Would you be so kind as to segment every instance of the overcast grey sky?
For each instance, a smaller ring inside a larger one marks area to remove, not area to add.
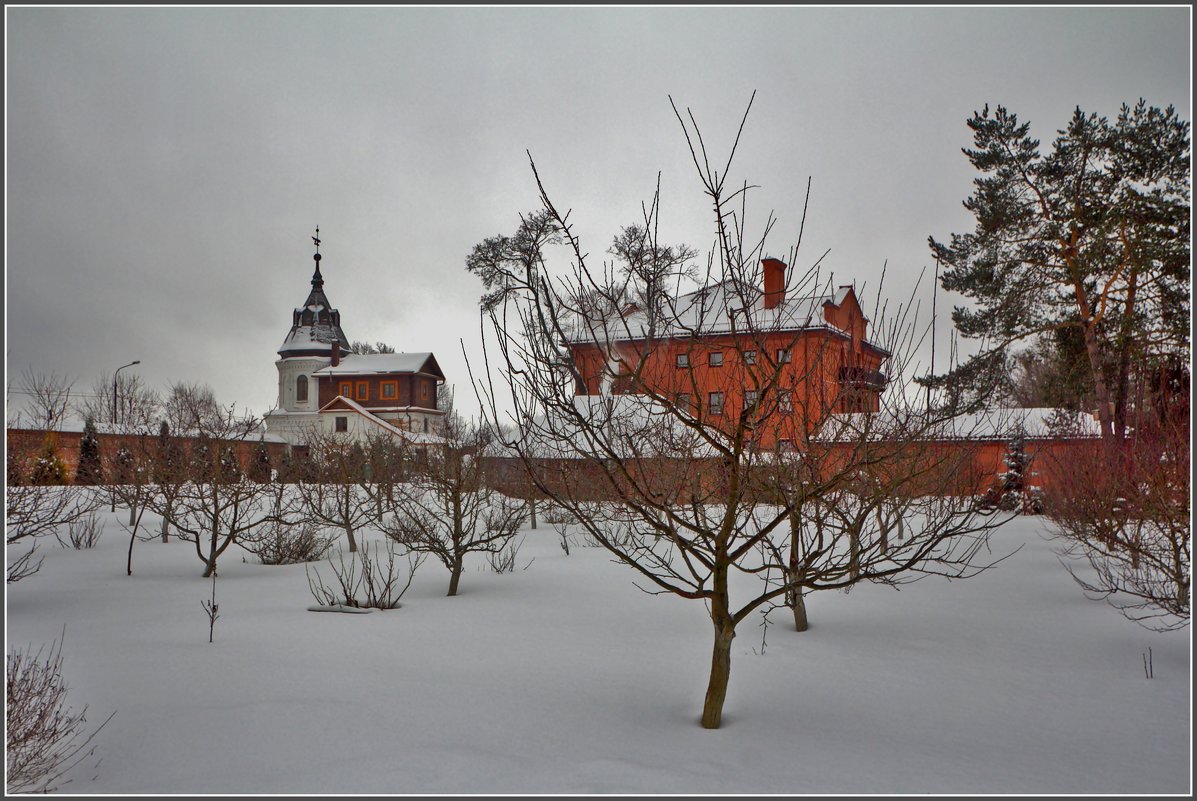
[[[1009,106],[1047,143],[1077,105],[1109,116],[1141,97],[1191,118],[1191,8],[340,8],[18,8],[6,7],[6,367],[11,384],[27,366],[76,378],[78,389],[134,358],[145,380],[162,388],[178,380],[209,383],[222,401],[261,414],[277,400],[276,352],[310,286],[313,229],[320,226],[326,290],[350,339],[383,340],[404,351],[433,351],[467,412],[472,404],[461,344],[477,357],[479,281],[464,271],[464,258],[483,237],[510,232],[538,198],[525,151],[530,150],[557,205],[571,208],[586,249],[605,252],[619,226],[634,221],[661,171],[663,239],[709,249],[711,217],[667,96],[692,110],[716,153],[729,146],[750,94],[757,92],[733,175],[761,186],[749,202],[758,226],[771,209],[780,219],[768,249],[783,255],[796,237],[807,176],[814,180],[802,254],[809,263],[825,250],[836,281],[874,287],[887,259],[887,295],[904,297],[929,258],[925,239],[972,227],[962,204],[974,178],[960,150],[971,143],[964,120],[986,103]],[[939,325],[940,348],[951,330]]]

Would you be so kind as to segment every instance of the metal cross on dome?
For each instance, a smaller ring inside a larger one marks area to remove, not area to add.
[[[319,228],[317,225],[316,230],[316,235],[312,237],[318,252],[321,242],[319,235]]]

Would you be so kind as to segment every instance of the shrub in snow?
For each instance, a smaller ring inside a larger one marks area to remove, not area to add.
[[[283,565],[313,562],[322,559],[328,552],[333,542],[332,538],[321,536],[312,523],[292,524],[281,522],[272,522],[262,526],[251,538],[242,538],[241,543],[242,547],[259,557],[263,565]]]
[[[67,468],[57,452],[56,439],[54,433],[47,433],[42,445],[33,463],[29,480],[31,484],[42,486],[59,486],[67,484],[68,475]]]
[[[93,732],[85,735],[86,707],[77,712],[66,706],[67,687],[62,674],[61,640],[56,640],[46,652],[44,647],[32,654],[16,649],[6,656],[6,789],[7,793],[48,792],[56,789],[70,770],[94,753],[93,740],[112,715]]]
[[[397,565],[396,552],[390,544],[385,545],[385,559],[380,557],[378,543],[373,546],[367,544],[356,552],[349,553],[347,560],[345,551],[338,547],[336,560],[329,558],[329,566],[336,580],[335,586],[326,585],[316,568],[307,571],[309,589],[316,600],[322,607],[346,607],[356,609],[394,609],[400,606],[400,600],[410,586],[415,573],[427,555],[407,554],[408,570],[404,571]],[[406,579],[401,587],[400,582],[404,580],[405,571]]]
[[[104,525],[95,514],[91,513],[85,517],[70,521],[68,527],[67,541],[63,542],[60,537],[60,542],[64,547],[68,546],[76,550],[92,548],[97,544],[104,529]]]

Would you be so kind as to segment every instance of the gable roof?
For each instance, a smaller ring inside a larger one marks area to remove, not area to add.
[[[358,375],[400,373],[424,373],[444,380],[444,375],[431,352],[413,353],[361,354],[350,354],[343,357],[338,365],[327,365],[315,371],[316,375]]]
[[[326,413],[339,410],[335,407],[342,405],[349,411],[359,414],[372,424],[395,436],[402,438],[414,444],[424,445],[435,444],[444,444],[445,440],[441,437],[431,434],[404,430],[379,417],[352,399],[342,396],[337,396],[320,409],[320,413]]]
[[[849,337],[851,333],[828,321],[824,306],[840,306],[854,291],[851,286],[842,286],[832,293],[817,293],[786,299],[772,308],[764,307],[765,293],[760,287],[729,279],[680,296],[667,307],[658,321],[654,338],[666,339],[753,332],[761,333],[823,330],[840,337]],[[650,329],[648,313],[634,309],[622,317],[590,325],[576,324],[567,341],[573,344],[593,343],[598,336],[608,341],[631,341],[647,338]],[[889,351],[866,341],[867,346],[887,356]]]

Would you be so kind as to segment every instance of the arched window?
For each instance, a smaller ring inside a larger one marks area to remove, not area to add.
[[[300,375],[296,381],[296,402],[308,402],[308,379],[306,375]]]

